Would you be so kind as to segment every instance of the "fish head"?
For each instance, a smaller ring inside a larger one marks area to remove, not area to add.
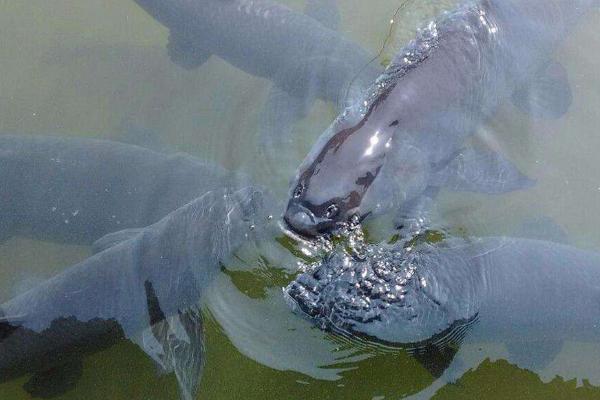
[[[338,203],[332,201],[326,208],[324,213],[315,213],[310,208],[304,205],[303,202],[291,199],[285,212],[284,219],[289,228],[304,236],[313,237],[334,230],[337,226],[341,224],[342,219],[337,218],[340,209]]]
[[[351,222],[353,218],[360,218],[360,204],[363,195],[362,191],[347,184],[347,177],[341,176],[335,184],[320,186],[326,183],[312,177],[306,177],[298,181],[293,187],[284,216],[284,220],[290,229],[306,237],[312,237],[328,233],[340,228]]]
[[[330,232],[346,224],[362,220],[370,211],[362,208],[362,201],[384,164],[387,150],[389,150],[393,133],[365,123],[359,123],[350,127],[341,127],[327,139],[317,143],[298,171],[290,189],[288,205],[284,215],[284,220],[290,229],[301,235],[311,237]]]
[[[368,245],[363,258],[358,259],[342,251],[336,251],[306,268],[284,290],[285,299],[293,309],[311,320],[321,329],[364,338],[376,342],[399,344],[408,344],[426,341],[452,329],[455,325],[475,319],[477,313],[475,297],[470,295],[474,291],[469,278],[472,274],[460,257],[445,257],[428,244],[418,249],[405,245],[380,245]],[[450,269],[447,264],[456,262]],[[446,273],[451,270],[456,276]]]
[[[284,220],[290,230],[307,237],[312,237],[331,232],[343,226],[361,221],[368,216],[385,214],[389,212],[397,213],[406,204],[414,201],[426,191],[430,168],[426,153],[413,143],[410,138],[387,135],[379,134],[380,138],[386,140],[380,148],[373,148],[355,144],[349,141],[345,144],[348,148],[340,148],[303,164],[291,186],[287,208],[284,215]]]

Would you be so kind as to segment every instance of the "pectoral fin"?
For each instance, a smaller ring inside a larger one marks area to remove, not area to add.
[[[493,194],[499,194],[528,188],[533,186],[535,182],[520,172],[516,166],[502,155],[489,149],[464,148],[446,166],[432,175],[430,185],[444,188],[449,190]]]
[[[195,69],[207,61],[211,54],[192,40],[188,38],[183,34],[179,34],[171,31],[167,47],[168,55],[172,62],[187,70]]]
[[[166,316],[160,306],[159,300],[150,281],[144,282],[150,325],[150,329],[145,332],[142,347],[145,352],[159,364],[164,372],[174,372],[179,385],[181,399],[190,400],[195,398],[204,363],[203,326],[201,312],[196,306],[192,306],[183,311],[178,311],[177,315]]]
[[[441,376],[453,361],[454,357],[458,350],[459,346],[440,346],[428,345],[427,347],[411,352],[411,356],[415,358],[433,377],[438,378]]]
[[[23,386],[24,390],[28,392],[33,398],[51,398],[65,393],[74,388],[77,382],[82,377],[83,365],[81,359],[78,359],[51,369],[33,374],[29,380]]]
[[[527,85],[513,93],[512,99],[514,104],[523,111],[534,117],[549,119],[557,119],[563,116],[568,110],[572,102],[572,94],[567,73],[563,66],[558,63],[554,62],[547,65],[537,73],[533,80]]]
[[[130,228],[108,234],[95,241],[92,245],[92,250],[93,254],[95,254],[126,241],[134,237],[140,233],[144,228]]]

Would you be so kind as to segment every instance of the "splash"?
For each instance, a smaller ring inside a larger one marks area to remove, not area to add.
[[[420,224],[408,234],[396,237],[387,243],[369,243],[360,222],[354,221],[327,238],[322,238],[310,244],[312,253],[317,258],[299,262],[299,275],[283,290],[285,299],[291,307],[311,318],[321,329],[338,331],[344,333],[353,333],[355,324],[365,324],[375,321],[380,321],[384,314],[391,312],[409,320],[417,317],[416,307],[414,307],[415,297],[406,294],[421,292],[427,287],[428,282],[420,273],[418,266],[421,253],[418,249],[423,245],[441,242],[447,237],[444,231],[424,230]]]

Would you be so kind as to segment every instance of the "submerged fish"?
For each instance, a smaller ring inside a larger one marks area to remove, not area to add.
[[[352,219],[361,219],[369,214],[398,208],[425,193],[441,187],[488,193],[500,193],[530,186],[532,182],[500,155],[487,150],[463,148],[465,139],[493,114],[501,102],[512,98],[526,110],[536,115],[558,117],[566,112],[572,99],[564,69],[552,61],[552,54],[567,34],[596,2],[591,0],[483,0],[469,2],[429,23],[408,46],[401,50],[386,71],[367,92],[363,103],[347,109],[320,138],[299,168],[290,190],[289,201],[284,218],[291,229],[303,235],[312,236],[330,231]]]
[[[106,348],[124,338],[131,339],[156,361],[163,371],[176,373],[183,399],[194,399],[203,363],[203,335],[199,302],[206,288],[219,271],[219,265],[226,260],[237,247],[261,234],[268,223],[262,190],[250,186],[236,190],[221,188],[208,192],[146,228],[121,231],[108,235],[97,244],[98,253],[49,280],[0,306],[0,382],[29,374],[34,374],[24,387],[32,394],[46,396],[59,393],[72,387],[82,368],[81,361],[84,356]]]
[[[429,392],[447,381],[457,379],[474,364],[451,363],[461,343],[505,342],[509,352],[508,360],[521,367],[538,371],[544,368],[560,350],[563,341],[571,340],[600,343],[600,307],[600,254],[546,241],[508,237],[460,238],[447,236],[436,240],[411,239],[394,244],[367,245],[360,260],[342,251],[333,252],[329,257],[310,266],[286,288],[285,292],[293,307],[309,317],[320,327],[407,349],[438,378],[448,368],[443,378]]]
[[[371,62],[373,58],[371,54],[336,31],[340,19],[335,0],[307,0],[304,15],[280,3],[269,0],[191,0],[134,0],[147,12],[170,30],[168,49],[171,61],[190,70],[201,65],[213,54],[252,75],[269,79],[273,84],[260,115],[258,133],[261,164],[268,169],[268,174],[288,176],[292,171],[280,171],[289,164],[290,151],[296,139],[291,128],[295,122],[305,117],[316,99],[332,102],[341,110],[350,99],[362,92],[381,72],[381,66]]]
[[[290,95],[310,103],[316,98],[342,103],[349,84],[358,76],[357,84],[364,78],[368,82],[378,74],[378,67],[368,65],[371,57],[365,50],[334,31],[339,20],[331,0],[309,1],[307,12],[316,18],[295,11],[282,4],[268,0],[191,0],[135,0],[144,10],[169,29],[170,33],[168,48],[170,57],[174,62],[187,68],[200,67],[213,53],[249,74],[269,79]]]
[[[0,242],[16,235],[38,239],[89,245],[106,234],[128,228],[142,228],[156,222],[172,211],[207,192],[233,183],[232,176],[223,169],[182,153],[167,155],[139,147],[103,140],[49,136],[15,135],[0,135],[0,221]]]
[[[166,155],[135,146],[101,140],[46,136],[0,135],[0,164],[1,202],[0,237],[6,239],[15,234],[39,239],[93,245],[95,255],[0,306],[0,380],[5,381],[29,373],[34,374],[24,388],[33,395],[45,397],[58,394],[74,386],[81,373],[81,357],[108,347],[125,337],[133,340],[156,361],[163,371],[175,372],[184,399],[193,398],[203,363],[202,321],[198,303],[206,287],[218,271],[218,263],[240,244],[257,235],[265,218],[254,222],[267,206],[261,203],[262,192],[249,187],[237,190],[227,188],[244,188],[246,180],[223,169],[184,154]]]

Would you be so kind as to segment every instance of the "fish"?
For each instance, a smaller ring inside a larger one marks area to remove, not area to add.
[[[400,51],[387,69],[365,93],[363,101],[346,109],[321,136],[299,167],[291,184],[283,220],[292,232],[309,237],[328,233],[355,220],[360,221],[372,214],[380,214],[401,208],[425,193],[445,189],[495,194],[528,188],[535,184],[504,156],[485,147],[468,146],[464,143],[494,114],[500,104],[512,100],[532,115],[557,118],[567,113],[572,98],[566,70],[552,59],[553,53],[572,29],[598,3],[590,0],[571,1],[561,0],[484,0],[467,2],[433,20],[418,31],[416,38]]]
[[[133,341],[154,360],[162,372],[174,372],[179,384],[181,399],[194,399],[204,360],[203,328],[200,308],[203,294],[220,270],[220,265],[230,257],[236,248],[256,240],[269,229],[267,196],[261,188],[248,185],[239,187],[223,187],[207,192],[146,228],[113,233],[98,246],[95,254],[34,288],[0,305],[0,382],[31,374],[24,387],[33,395],[44,397],[59,394],[73,387],[81,371],[83,358],[125,339]]]
[[[273,83],[259,116],[258,137],[258,147],[263,165],[271,175],[284,175],[285,179],[293,170],[282,173],[281,169],[287,165],[291,147],[297,140],[292,129],[294,123],[306,117],[317,98],[332,103],[341,110],[380,74],[383,68],[375,62],[372,54],[336,31],[341,21],[335,0],[307,0],[304,13],[296,11],[280,3],[269,0],[197,0],[193,1],[179,0],[135,0],[137,4],[170,31],[168,47],[169,58],[176,64],[187,69],[194,69],[203,65],[213,54],[249,74],[269,80]]]
[[[143,228],[155,223],[171,212],[207,192],[235,182],[234,176],[223,168],[183,153],[164,154],[139,147],[105,140],[45,135],[12,135],[2,134],[0,138],[0,209],[0,243],[14,236],[19,236],[62,243],[90,245],[107,234],[125,229]]]
[[[172,61],[181,66],[190,69],[199,67],[213,54],[251,75],[271,80],[276,86],[294,97],[313,100],[317,98],[335,102],[342,101],[351,82],[357,78],[359,83],[363,77],[367,79],[378,72],[378,68],[369,66],[371,55],[361,47],[337,33],[335,29],[339,21],[334,2],[330,0],[312,0],[308,2],[307,12],[314,17],[295,11],[282,4],[268,0],[191,0],[134,0],[137,4],[156,20],[169,29],[168,53]]]
[[[453,382],[475,365],[463,362],[459,356],[462,344],[505,343],[508,350],[508,361],[520,367],[539,372],[549,364],[560,350],[564,341],[600,343],[600,307],[600,253],[579,249],[570,245],[535,239],[512,237],[456,237],[447,234],[434,240],[423,237],[412,237],[393,244],[380,243],[366,245],[361,258],[353,257],[345,251],[338,250],[308,266],[283,291],[292,308],[322,329],[372,343],[405,350],[424,365],[437,379],[433,385],[416,394],[414,398],[431,398],[436,389],[449,382]],[[480,361],[487,356],[482,352]]]

